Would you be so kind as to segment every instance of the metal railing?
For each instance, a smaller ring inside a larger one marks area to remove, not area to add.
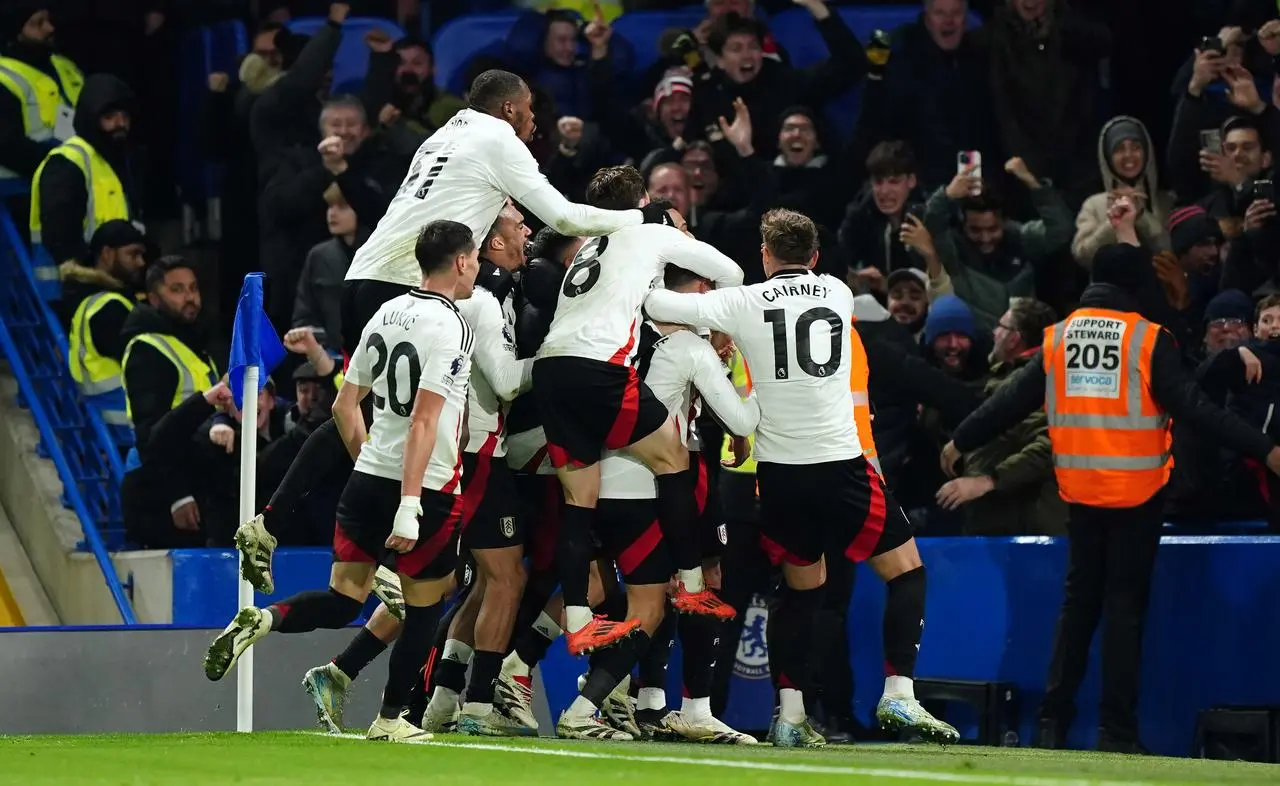
[[[124,546],[124,530],[119,495],[124,468],[117,449],[98,411],[84,403],[67,365],[67,341],[63,328],[49,307],[37,294],[29,251],[6,205],[0,201],[0,320],[0,346],[18,383],[20,405],[29,409],[40,435],[37,453],[53,462],[63,486],[62,503],[79,517],[85,539],[77,546],[92,553],[125,624],[137,624],[132,607],[107,548]],[[0,182],[0,199],[26,193],[9,182]]]

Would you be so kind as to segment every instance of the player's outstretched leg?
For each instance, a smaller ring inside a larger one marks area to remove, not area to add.
[[[211,643],[204,660],[205,674],[212,681],[220,680],[235,664],[244,651],[270,632],[293,633],[307,632],[318,629],[340,629],[350,624],[360,613],[365,599],[349,597],[331,588],[326,591],[310,591],[301,593],[265,609],[250,607],[241,609],[222,633]],[[335,576],[341,565],[335,565]],[[366,569],[372,566],[356,566]]]
[[[330,733],[342,734],[342,711],[348,689],[364,668],[381,654],[399,636],[401,625],[385,604],[381,604],[344,650],[329,663],[307,670],[302,685],[316,706],[318,724]]]
[[[234,535],[234,543],[243,556],[241,575],[258,591],[268,595],[275,591],[270,559],[278,542],[269,532],[273,515],[290,515],[296,508],[303,496],[315,486],[317,480],[325,477],[342,463],[351,461],[338,433],[334,421],[330,419],[315,429],[307,439],[263,511],[252,519],[241,524]]]
[[[924,621],[926,586],[926,572],[913,539],[901,546],[871,558],[870,564],[886,582],[887,595],[883,625],[884,653],[886,676],[884,692],[877,706],[876,717],[882,727],[895,731],[912,730],[925,739],[941,743],[951,743],[959,740],[959,734],[954,727],[936,718],[924,708],[914,696],[913,677]]]

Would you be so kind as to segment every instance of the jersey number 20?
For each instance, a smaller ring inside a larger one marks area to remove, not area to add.
[[[795,322],[795,354],[798,365],[809,376],[826,377],[839,367],[842,359],[843,322],[838,314],[826,307],[815,307],[802,313]],[[791,353],[786,322],[786,312],[782,309],[771,309],[764,312],[764,321],[772,325],[774,345],[774,365],[775,379],[784,380],[789,378],[790,357]],[[811,351],[810,327],[817,321],[826,321],[830,328],[830,351],[828,360],[822,364],[814,363]]]
[[[373,399],[374,407],[380,411],[389,404],[392,412],[401,417],[409,417],[412,411],[415,394],[421,379],[421,364],[415,347],[409,342],[399,342],[389,352],[384,339],[379,333],[372,333],[366,345],[366,350],[376,355],[371,375],[376,380],[386,372],[387,399],[374,394]],[[396,375],[400,365],[405,359],[408,363],[409,389],[406,396],[402,399]]]

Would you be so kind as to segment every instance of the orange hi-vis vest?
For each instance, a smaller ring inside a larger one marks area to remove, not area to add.
[[[872,415],[869,396],[869,368],[865,348],[856,329],[851,329],[851,391],[854,415],[858,436],[864,455],[877,472],[882,475],[872,431]]]
[[[1068,502],[1103,508],[1132,508],[1145,503],[1166,485],[1172,468],[1170,420],[1150,394],[1151,360],[1161,326],[1134,313],[1084,307],[1073,312],[1066,320],[1046,329],[1043,348],[1044,370],[1047,380],[1045,407],[1056,475],[1061,497]]]

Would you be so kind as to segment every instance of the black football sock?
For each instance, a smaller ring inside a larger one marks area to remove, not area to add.
[[[591,530],[595,517],[595,509],[565,504],[557,540],[556,563],[565,607],[587,608],[590,577],[590,565],[593,549]]]
[[[625,589],[620,586],[616,586],[607,593],[601,603],[592,608],[593,613],[604,615],[607,619],[615,621],[625,621],[628,607]],[[607,649],[600,649],[591,653],[588,658],[589,669],[594,669],[597,663]]]
[[[698,615],[668,615],[678,618],[678,628],[682,649],[682,668],[684,695],[689,698],[710,698],[712,679],[721,632],[724,626],[723,622],[715,618]]]
[[[494,699],[494,684],[497,678],[501,667],[503,656],[501,652],[476,650],[474,654],[470,679],[466,692],[465,702],[471,703],[492,704]]]
[[[643,630],[637,632],[623,642],[613,647],[597,651],[600,657],[594,662],[581,695],[598,708],[602,706],[604,700],[633,669],[640,654],[649,646],[650,638]]]
[[[659,522],[664,542],[675,560],[677,569],[683,571],[695,570],[701,566],[701,556],[697,540],[694,534],[699,518],[695,493],[696,478],[693,473],[685,471],[677,473],[657,476],[658,508]],[[696,591],[700,588],[689,588]]]
[[[447,643],[452,622],[470,590],[468,585],[462,589],[455,597],[448,609],[437,624],[435,637],[424,667],[425,683],[429,698],[437,683],[436,674]]]
[[[314,430],[306,439],[282,480],[273,493],[264,512],[264,525],[270,533],[272,518],[278,516],[290,517],[305,495],[315,488],[318,481],[327,476],[344,463],[350,466],[352,462],[339,434],[334,421],[329,419]]]
[[[538,629],[532,626],[523,630],[516,638],[516,643],[514,650],[521,661],[531,669],[535,667],[546,655],[554,639],[548,638]]]
[[[361,628],[342,653],[333,660],[334,665],[350,679],[354,680],[364,668],[388,648],[388,644],[380,640],[367,628]]]
[[[884,653],[886,676],[896,676],[913,679],[922,631],[925,606],[926,584],[926,573],[923,565],[891,579],[886,585],[887,592],[883,626]]]
[[[306,591],[274,604],[266,609],[272,618],[271,630],[283,633],[299,633],[322,629],[339,629],[347,626],[357,618],[363,607],[363,603],[330,589],[326,591]]]
[[[667,676],[670,657],[676,631],[676,613],[668,611],[652,636],[649,646],[640,656],[638,674],[640,688],[666,689],[667,684]]]
[[[524,631],[532,627],[539,619],[556,588],[555,580],[536,579],[531,577],[524,590],[517,611],[515,622],[512,628],[514,632]],[[509,649],[514,649],[516,644],[517,636],[513,634],[508,645]]]
[[[406,614],[401,634],[391,651],[387,682],[383,694],[383,705],[379,715],[387,719],[397,718],[404,709],[409,706],[414,682],[421,673],[422,664],[426,661],[438,621],[443,611],[443,602],[439,602],[429,607],[406,606]]]
[[[802,692],[812,692],[811,657],[811,646],[814,621],[822,605],[826,587],[804,590],[797,590],[784,586],[780,592],[780,598],[775,612],[769,614],[766,633],[770,658],[771,671],[776,668],[776,688],[781,689],[792,689]]]

